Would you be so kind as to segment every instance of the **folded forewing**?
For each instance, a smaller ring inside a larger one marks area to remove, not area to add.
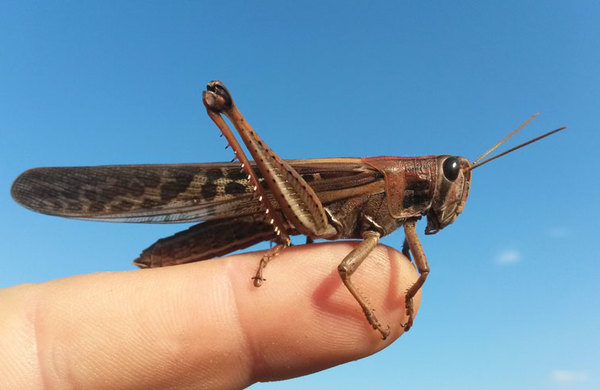
[[[84,167],[59,167],[37,168],[26,171],[14,181],[11,192],[14,199],[24,206],[37,212],[71,218],[122,222],[167,223],[204,221],[258,213],[261,207],[245,174],[238,163],[208,163],[200,164],[144,165],[119,165]],[[380,174],[357,159],[342,159],[294,160],[288,161],[317,192],[327,192],[363,186],[382,179]]]

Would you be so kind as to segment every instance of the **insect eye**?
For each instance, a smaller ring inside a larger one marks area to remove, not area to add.
[[[454,181],[457,178],[460,171],[460,163],[458,158],[456,157],[449,157],[444,161],[443,166],[443,173],[446,178],[450,181]]]

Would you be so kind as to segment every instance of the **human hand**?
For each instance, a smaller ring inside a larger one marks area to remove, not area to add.
[[[387,346],[403,333],[400,324],[406,321],[404,293],[418,277],[413,265],[396,250],[380,245],[374,250],[352,277],[355,284],[374,306],[380,322],[391,326],[391,334],[385,342],[366,320],[360,307],[342,283],[337,271],[337,264],[357,243],[337,242],[287,248],[270,263],[265,272],[266,283],[260,288],[253,287],[251,277],[255,273],[261,253],[249,253],[165,268],[82,275],[36,284],[20,285],[0,290],[0,388],[167,388],[242,388],[257,382],[290,378],[318,371],[370,355]],[[415,310],[420,304],[420,292],[415,298]]]

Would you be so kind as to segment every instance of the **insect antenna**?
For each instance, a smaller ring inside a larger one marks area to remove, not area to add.
[[[530,120],[535,116],[535,115],[527,121],[516,130],[500,142],[489,151],[487,152],[481,157],[474,162],[472,164],[469,170],[472,170],[485,164],[489,162],[505,155],[511,152],[521,148],[527,145],[540,140],[551,135],[567,128],[566,126],[553,130],[535,138],[523,143],[497,155],[487,159],[481,162],[477,162],[483,157],[484,157],[496,148],[500,144],[526,124]]]
[[[506,136],[478,158],[474,161],[472,163],[473,165],[477,165],[477,163],[492,152],[503,143],[515,134],[531,121],[534,118],[540,114],[536,113],[533,115],[516,129]]]

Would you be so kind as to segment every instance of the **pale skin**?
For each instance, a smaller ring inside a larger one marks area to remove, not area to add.
[[[352,277],[359,291],[370,300],[382,323],[389,324],[392,334],[383,342],[380,333],[372,329],[356,301],[344,286],[337,272],[337,264],[357,243],[339,242],[285,248],[265,269],[265,283],[259,288],[253,286],[251,278],[262,255],[256,252],[165,268],[82,275],[36,284],[20,285],[0,290],[0,388],[143,388],[243,388],[257,382],[278,380],[304,375],[367,356],[384,348],[404,333],[401,324],[406,322],[404,295],[417,279],[418,274],[408,259],[394,249],[381,245],[377,246]],[[420,306],[420,291],[414,298],[415,311]]]

